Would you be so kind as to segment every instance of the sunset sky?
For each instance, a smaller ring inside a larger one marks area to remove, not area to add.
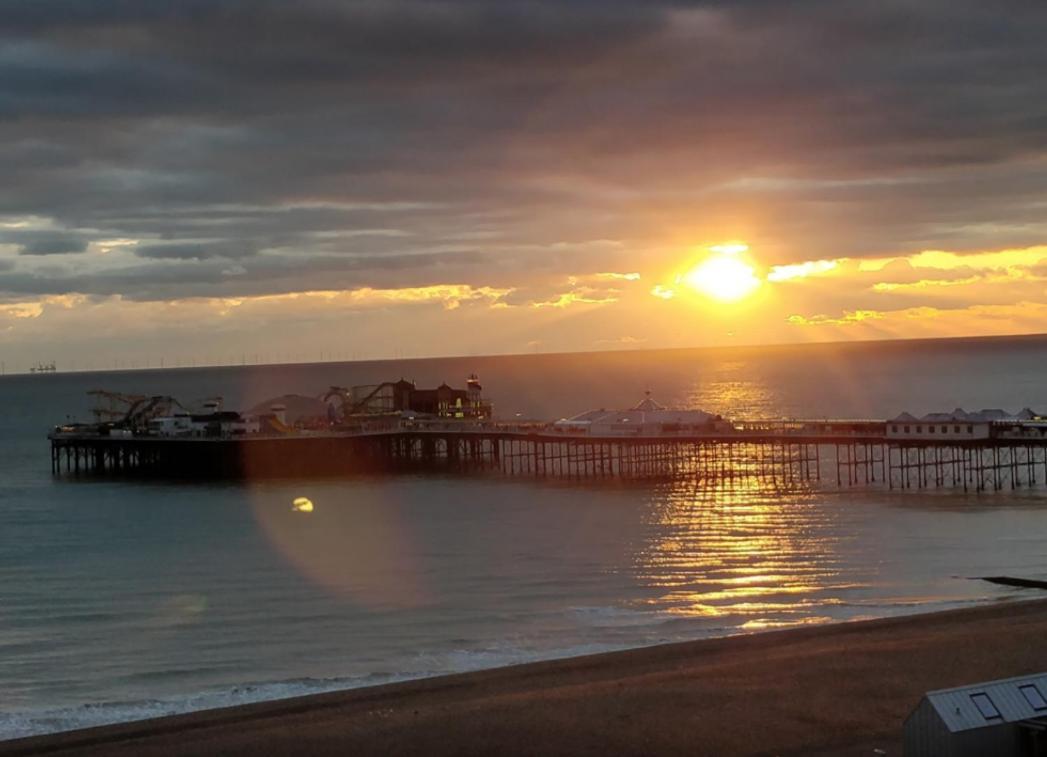
[[[0,31],[0,354],[9,372],[54,359],[60,369],[210,362],[336,359],[1047,332],[1047,4],[1041,2],[925,1],[559,2],[492,0],[334,2],[36,0],[3,6]]]

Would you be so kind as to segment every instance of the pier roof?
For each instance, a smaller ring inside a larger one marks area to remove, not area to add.
[[[553,425],[564,427],[587,427],[592,428],[618,426],[625,424],[640,427],[652,424],[702,425],[720,418],[716,415],[700,409],[669,409],[654,400],[649,395],[633,408],[610,410],[604,408],[587,411],[567,419],[562,419]]]
[[[648,394],[645,398],[636,405],[633,409],[634,410],[649,412],[665,410],[666,408],[651,398]]]
[[[891,422],[902,422],[906,423],[919,422],[950,422],[959,421],[984,423],[998,421],[1036,420],[1043,416],[1028,408],[1024,408],[1016,414],[1012,414],[1002,409],[996,408],[990,408],[969,412],[959,407],[949,412],[929,412],[918,418],[908,412],[903,412],[891,419]]]

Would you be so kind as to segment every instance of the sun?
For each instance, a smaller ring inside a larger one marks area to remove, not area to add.
[[[753,267],[739,256],[749,248],[743,244],[726,244],[710,247],[711,255],[681,277],[682,282],[697,291],[721,302],[735,302],[747,296],[760,286],[761,281],[756,275]]]

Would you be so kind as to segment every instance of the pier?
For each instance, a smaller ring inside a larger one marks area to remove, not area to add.
[[[490,474],[516,478],[583,480],[634,480],[682,479],[728,487],[755,484],[770,487],[809,485],[840,488],[867,487],[906,490],[950,488],[976,492],[991,492],[1036,486],[1047,481],[1047,436],[1010,437],[1004,431],[979,439],[891,439],[883,421],[791,422],[740,424],[729,432],[706,435],[612,436],[564,434],[550,427],[515,427],[511,425],[434,423],[356,432],[324,432],[277,435],[258,434],[212,438],[135,435],[114,436],[57,431],[50,436],[52,472],[59,476],[153,477],[179,479],[240,479],[443,471],[461,474]]]

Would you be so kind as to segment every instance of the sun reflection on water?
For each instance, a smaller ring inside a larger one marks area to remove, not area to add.
[[[776,417],[781,414],[782,400],[767,382],[750,374],[748,362],[743,361],[732,361],[718,365],[714,371],[699,378],[685,395],[682,405],[686,407],[706,409],[729,418],[750,419]]]
[[[836,528],[833,515],[814,505],[815,493],[800,488],[783,493],[754,480],[731,488],[707,488],[683,482],[669,484],[656,495],[649,516],[645,541],[635,554],[637,577],[655,594],[645,602],[654,609],[680,617],[732,618],[731,624],[751,629],[827,621],[821,610],[840,602],[839,592],[862,587],[845,579],[841,555],[844,538]]]

